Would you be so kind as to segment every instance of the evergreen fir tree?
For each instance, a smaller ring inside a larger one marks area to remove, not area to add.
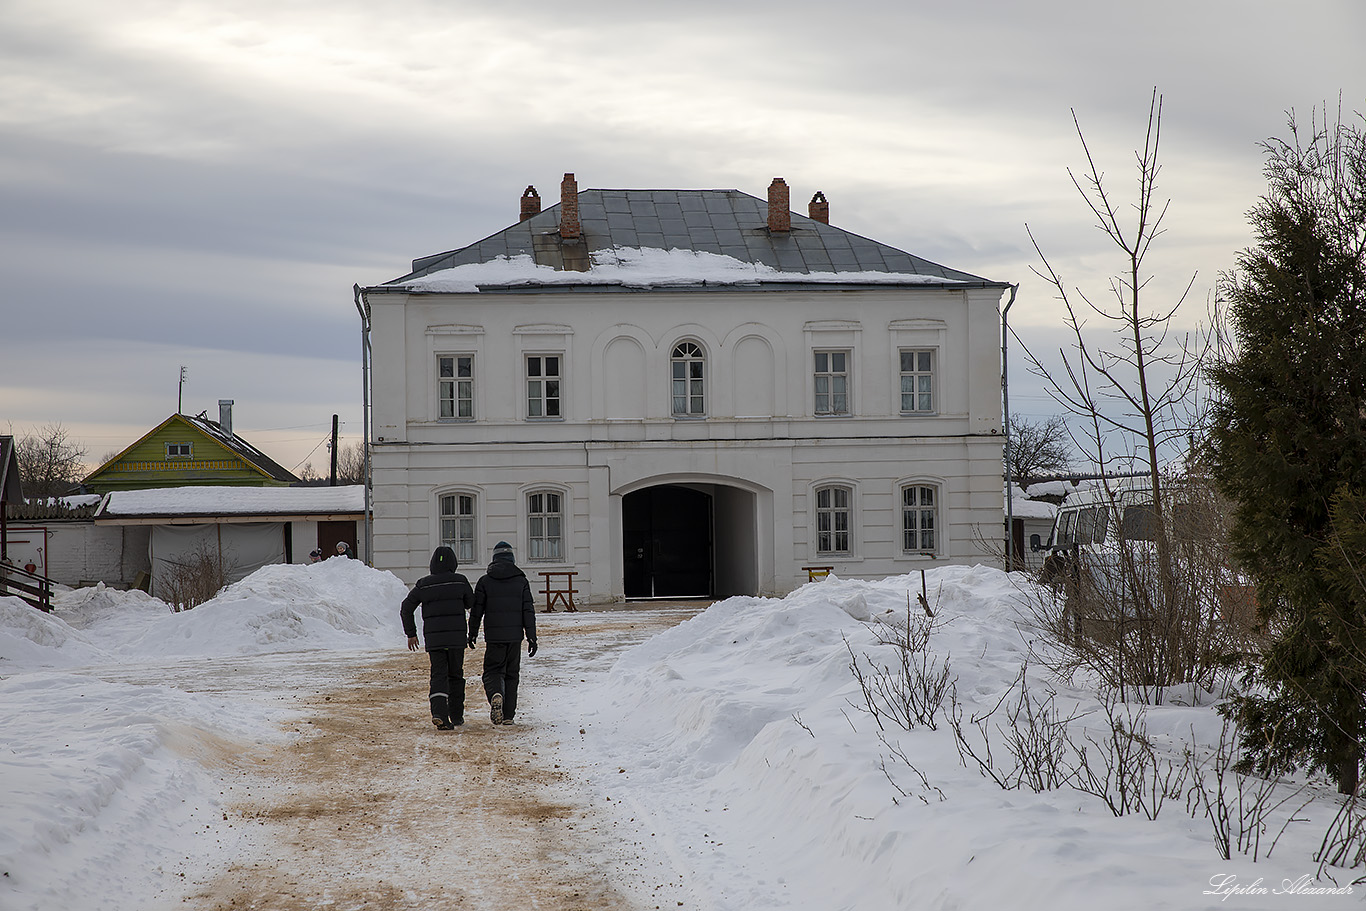
[[[1266,142],[1268,191],[1249,214],[1257,245],[1239,255],[1237,271],[1220,282],[1236,340],[1236,353],[1213,371],[1221,401],[1214,409],[1211,434],[1212,471],[1223,492],[1235,502],[1233,550],[1256,583],[1258,616],[1267,638],[1248,681],[1258,684],[1228,705],[1244,732],[1243,769],[1269,772],[1301,764],[1324,770],[1345,794],[1357,792],[1366,739],[1366,585],[1354,584],[1363,568],[1362,504],[1366,502],[1366,136],[1358,126],[1316,127],[1303,141],[1290,118],[1290,140]]]

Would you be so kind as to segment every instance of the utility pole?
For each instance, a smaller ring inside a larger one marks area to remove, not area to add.
[[[339,416],[335,413],[332,418],[331,455],[330,486],[337,486],[338,462],[338,442]]]

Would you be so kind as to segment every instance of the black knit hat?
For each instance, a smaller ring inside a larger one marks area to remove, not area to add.
[[[494,546],[493,555],[495,558],[504,554],[510,557],[513,555],[513,549],[511,545],[505,541],[500,541]]]

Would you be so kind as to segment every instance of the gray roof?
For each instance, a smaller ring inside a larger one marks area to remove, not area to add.
[[[792,213],[790,232],[769,232],[767,201],[736,190],[662,190],[586,189],[579,192],[578,201],[583,237],[582,244],[565,243],[560,237],[560,205],[554,205],[536,215],[464,248],[413,260],[413,272],[385,284],[396,285],[454,267],[521,255],[531,255],[536,263],[562,270],[586,267],[587,252],[624,247],[686,250],[729,256],[744,263],[763,264],[794,277],[811,273],[874,272],[917,275],[927,279],[995,286],[1004,284],[946,267],[842,229]]]

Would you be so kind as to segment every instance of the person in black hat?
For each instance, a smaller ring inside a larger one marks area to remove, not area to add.
[[[528,657],[537,653],[534,601],[530,585],[522,570],[516,566],[512,548],[507,542],[500,542],[495,546],[488,572],[477,581],[469,624],[469,646],[475,647],[481,620],[484,624],[486,647],[483,666],[483,681],[493,724],[512,724],[515,716],[520,669],[520,645],[524,635],[528,643]]]
[[[419,648],[414,615],[419,605],[422,609],[423,637],[431,665],[429,699],[433,724],[440,730],[450,730],[464,723],[465,682],[463,674],[463,658],[467,637],[465,612],[474,606],[474,593],[466,577],[456,571],[458,563],[452,547],[442,545],[435,549],[430,562],[431,574],[420,579],[401,603],[400,613],[409,651],[415,651]]]

